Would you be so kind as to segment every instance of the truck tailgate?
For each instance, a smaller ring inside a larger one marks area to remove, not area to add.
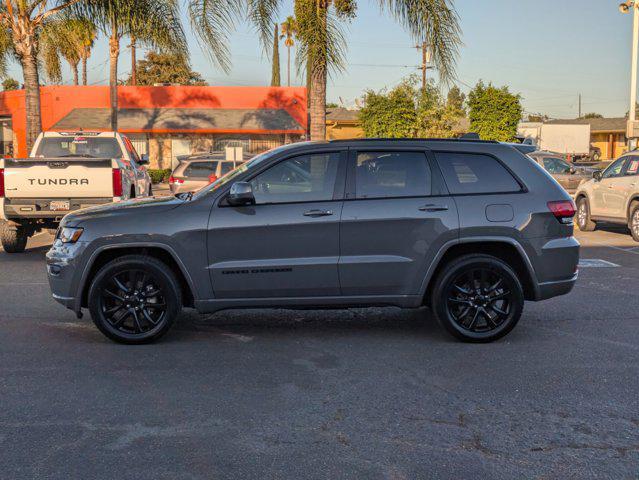
[[[112,170],[114,162],[110,159],[65,158],[61,159],[41,158],[31,158],[27,159],[4,159],[5,192],[6,198],[55,198],[112,197],[113,192],[113,175]]]

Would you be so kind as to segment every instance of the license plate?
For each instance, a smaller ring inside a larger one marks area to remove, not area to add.
[[[52,201],[50,204],[50,210],[53,211],[68,211],[70,208],[70,202],[68,201]]]

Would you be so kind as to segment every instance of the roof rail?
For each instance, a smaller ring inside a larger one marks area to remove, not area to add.
[[[400,142],[418,142],[422,141],[433,142],[455,142],[474,143],[497,144],[497,141],[483,140],[471,138],[399,138],[385,138],[381,137],[379,138],[368,138],[346,139],[329,140],[329,143],[365,142],[370,141]]]

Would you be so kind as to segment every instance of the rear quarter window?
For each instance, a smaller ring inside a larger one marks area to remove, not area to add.
[[[435,156],[444,176],[446,183],[451,194],[511,193],[521,191],[521,186],[513,176],[498,160],[491,156],[482,154],[466,153],[436,152]]]

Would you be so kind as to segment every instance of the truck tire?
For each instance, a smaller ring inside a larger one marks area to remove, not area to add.
[[[11,225],[6,222],[2,222],[0,229],[0,238],[3,248],[6,253],[21,253],[25,250],[28,238],[27,232],[22,227]]]

